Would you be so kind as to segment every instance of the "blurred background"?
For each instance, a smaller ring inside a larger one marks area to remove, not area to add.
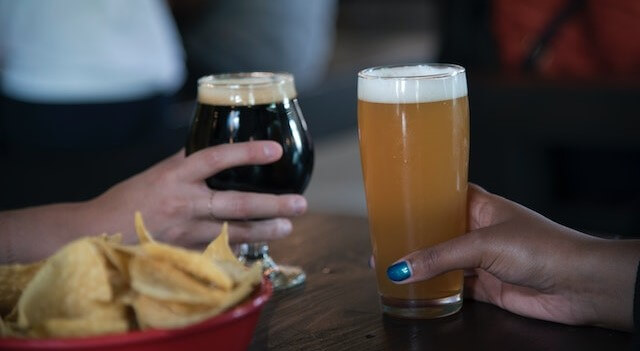
[[[49,126],[30,140],[25,131],[43,123],[35,121],[17,126],[12,121],[28,114],[16,101],[25,100],[8,78],[18,59],[10,53],[35,36],[20,39],[16,5],[0,2],[1,57],[3,106],[1,118],[0,208],[7,209],[57,201],[73,201],[91,198],[117,182],[177,151],[184,143],[193,110],[197,78],[206,74],[231,71],[284,70],[295,73],[300,102],[316,145],[316,166],[307,194],[312,211],[366,216],[366,211],[358,150],[356,106],[356,77],[358,70],[375,65],[424,62],[445,62],[461,64],[467,69],[471,116],[470,181],[523,204],[563,224],[592,233],[629,237],[640,236],[640,125],[637,105],[640,89],[640,1],[543,0],[395,0],[308,0],[239,1],[192,0],[167,2],[147,1],[165,9],[179,45],[182,69],[176,72],[175,84],[163,91],[163,118],[144,122],[159,127],[153,136],[132,134],[108,148],[42,146],[39,150],[26,146],[59,131],[59,125]],[[136,12],[57,6],[97,16],[132,17]],[[69,60],[60,52],[69,69],[78,69],[83,60]],[[36,20],[56,12],[29,12],[28,20]],[[56,41],[66,41],[81,29],[62,32]],[[43,31],[49,32],[62,24],[54,16]],[[156,62],[159,56],[145,55],[146,62]],[[49,44],[45,56],[58,50]],[[111,67],[126,55],[120,51]],[[133,32],[123,32],[121,25],[119,35],[131,36]],[[52,101],[35,102],[38,108]],[[90,140],[104,140],[100,133]],[[147,47],[129,47],[130,52]],[[108,125],[99,132],[118,127]],[[67,9],[61,16],[71,17]],[[119,6],[132,7],[127,1]]]

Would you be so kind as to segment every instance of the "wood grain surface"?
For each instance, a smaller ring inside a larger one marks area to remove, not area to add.
[[[465,300],[461,313],[436,320],[405,320],[388,317],[381,313],[374,272],[369,268],[368,261],[371,252],[366,218],[309,214],[294,221],[294,233],[288,238],[276,242],[271,245],[271,254],[278,263],[300,265],[307,272],[307,283],[301,287],[275,293],[263,311],[250,350],[257,350],[509,350],[626,350],[632,348],[633,334],[598,328],[568,326],[521,317],[488,304]]]

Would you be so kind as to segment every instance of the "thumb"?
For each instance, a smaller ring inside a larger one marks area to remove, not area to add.
[[[404,284],[428,279],[452,270],[477,268],[481,266],[485,246],[480,229],[439,244],[434,246],[422,249],[405,256],[387,268],[387,274],[388,278],[396,283]]]

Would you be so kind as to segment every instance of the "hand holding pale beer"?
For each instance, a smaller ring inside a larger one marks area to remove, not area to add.
[[[526,208],[467,183],[469,128],[466,82],[463,68],[453,65],[430,64],[371,68],[360,72],[358,82],[358,122],[362,163],[374,259],[383,312],[393,316],[416,318],[435,318],[455,313],[462,306],[463,269],[474,269],[464,280],[464,289],[467,297],[489,302],[520,315],[570,324],[583,324],[630,330],[633,326],[634,286],[640,255],[640,241],[600,239],[578,232],[557,224]]]
[[[488,302],[520,315],[573,325],[593,325],[626,330],[633,328],[634,285],[640,254],[640,240],[606,240],[581,233],[556,223],[522,206],[501,197],[491,194],[476,186],[470,184],[468,213],[470,232],[446,242],[414,252],[402,258],[389,268],[389,277],[401,284],[413,283],[459,269],[473,269],[473,274],[465,277],[465,296],[481,301]]]

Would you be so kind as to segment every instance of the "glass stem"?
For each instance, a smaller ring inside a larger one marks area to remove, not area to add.
[[[264,242],[259,242],[255,243],[245,243],[240,245],[238,249],[238,257],[240,261],[247,265],[255,264],[253,262],[261,262],[262,265],[263,275],[271,281],[276,291],[293,287],[300,285],[306,280],[306,275],[299,267],[283,266],[278,265],[270,256],[268,244]]]
[[[262,259],[266,256],[268,256],[269,248],[266,242],[258,242],[254,243],[246,243],[241,245],[240,252],[240,256],[247,262],[251,262]]]
[[[271,278],[274,272],[278,270],[278,266],[269,255],[269,248],[267,242],[258,242],[254,243],[245,243],[240,245],[239,252],[239,260],[245,264],[250,265],[255,262],[260,261],[263,267],[264,275]]]

